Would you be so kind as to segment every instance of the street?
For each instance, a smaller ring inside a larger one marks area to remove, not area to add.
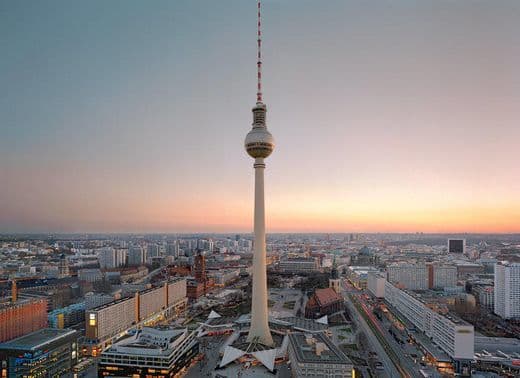
[[[366,335],[373,349],[377,354],[384,366],[384,369],[390,378],[398,378],[402,376],[398,371],[392,361],[367,323],[358,311],[352,302],[349,295],[353,289],[349,289],[343,280],[342,287],[345,302],[354,322],[361,328]]]

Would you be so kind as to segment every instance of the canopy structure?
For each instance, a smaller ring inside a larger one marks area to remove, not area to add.
[[[328,325],[328,317],[329,316],[325,315],[324,316],[316,320],[317,323],[321,324]]]

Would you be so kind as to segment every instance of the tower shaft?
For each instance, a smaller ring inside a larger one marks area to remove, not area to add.
[[[264,176],[265,164],[263,158],[256,158],[254,166],[255,172],[255,191],[254,214],[254,244],[253,267],[253,279],[252,300],[251,323],[250,329],[247,340],[250,342],[257,342],[269,346],[273,345],[273,341],[268,323],[268,299],[267,284],[266,261],[265,209],[264,192]]]

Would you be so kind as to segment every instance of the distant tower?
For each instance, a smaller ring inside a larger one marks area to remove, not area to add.
[[[331,274],[329,280],[329,287],[333,289],[336,293],[340,294],[341,288],[341,279],[340,281],[338,270],[337,271],[336,257],[334,257],[333,266],[331,272]]]
[[[196,281],[203,284],[204,290],[204,294],[206,293],[207,283],[206,267],[205,262],[205,256],[200,249],[198,252],[195,258],[194,265],[194,274]]]
[[[252,296],[251,327],[247,338],[248,342],[257,342],[269,346],[273,346],[273,341],[269,327],[268,318],[266,256],[265,215],[264,190],[264,172],[265,166],[264,159],[270,155],[274,148],[274,140],[266,127],[266,106],[262,101],[261,72],[262,65],[261,54],[261,7],[260,0],[258,0],[258,17],[257,42],[258,46],[257,75],[257,101],[252,110],[253,114],[253,128],[247,135],[245,141],[245,149],[250,156],[255,159],[254,167],[255,173],[254,231],[253,278]]]
[[[60,262],[58,268],[58,274],[59,278],[64,278],[69,276],[69,267],[67,262],[66,257],[63,253],[60,257]]]
[[[16,280],[14,279],[12,280],[11,293],[11,299],[14,304],[17,300],[17,297],[18,293]]]

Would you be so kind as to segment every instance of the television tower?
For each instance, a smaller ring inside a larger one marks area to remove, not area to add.
[[[245,137],[245,148],[248,154],[254,159],[255,179],[254,222],[254,243],[251,324],[247,341],[253,343],[258,343],[268,346],[273,346],[273,341],[268,322],[268,307],[266,259],[265,213],[264,190],[264,170],[266,166],[264,161],[272,152],[274,148],[274,139],[266,127],[266,106],[262,101],[261,71],[262,67],[261,44],[261,2],[258,0],[257,47],[257,96],[256,105],[252,108],[253,116],[252,130]]]

